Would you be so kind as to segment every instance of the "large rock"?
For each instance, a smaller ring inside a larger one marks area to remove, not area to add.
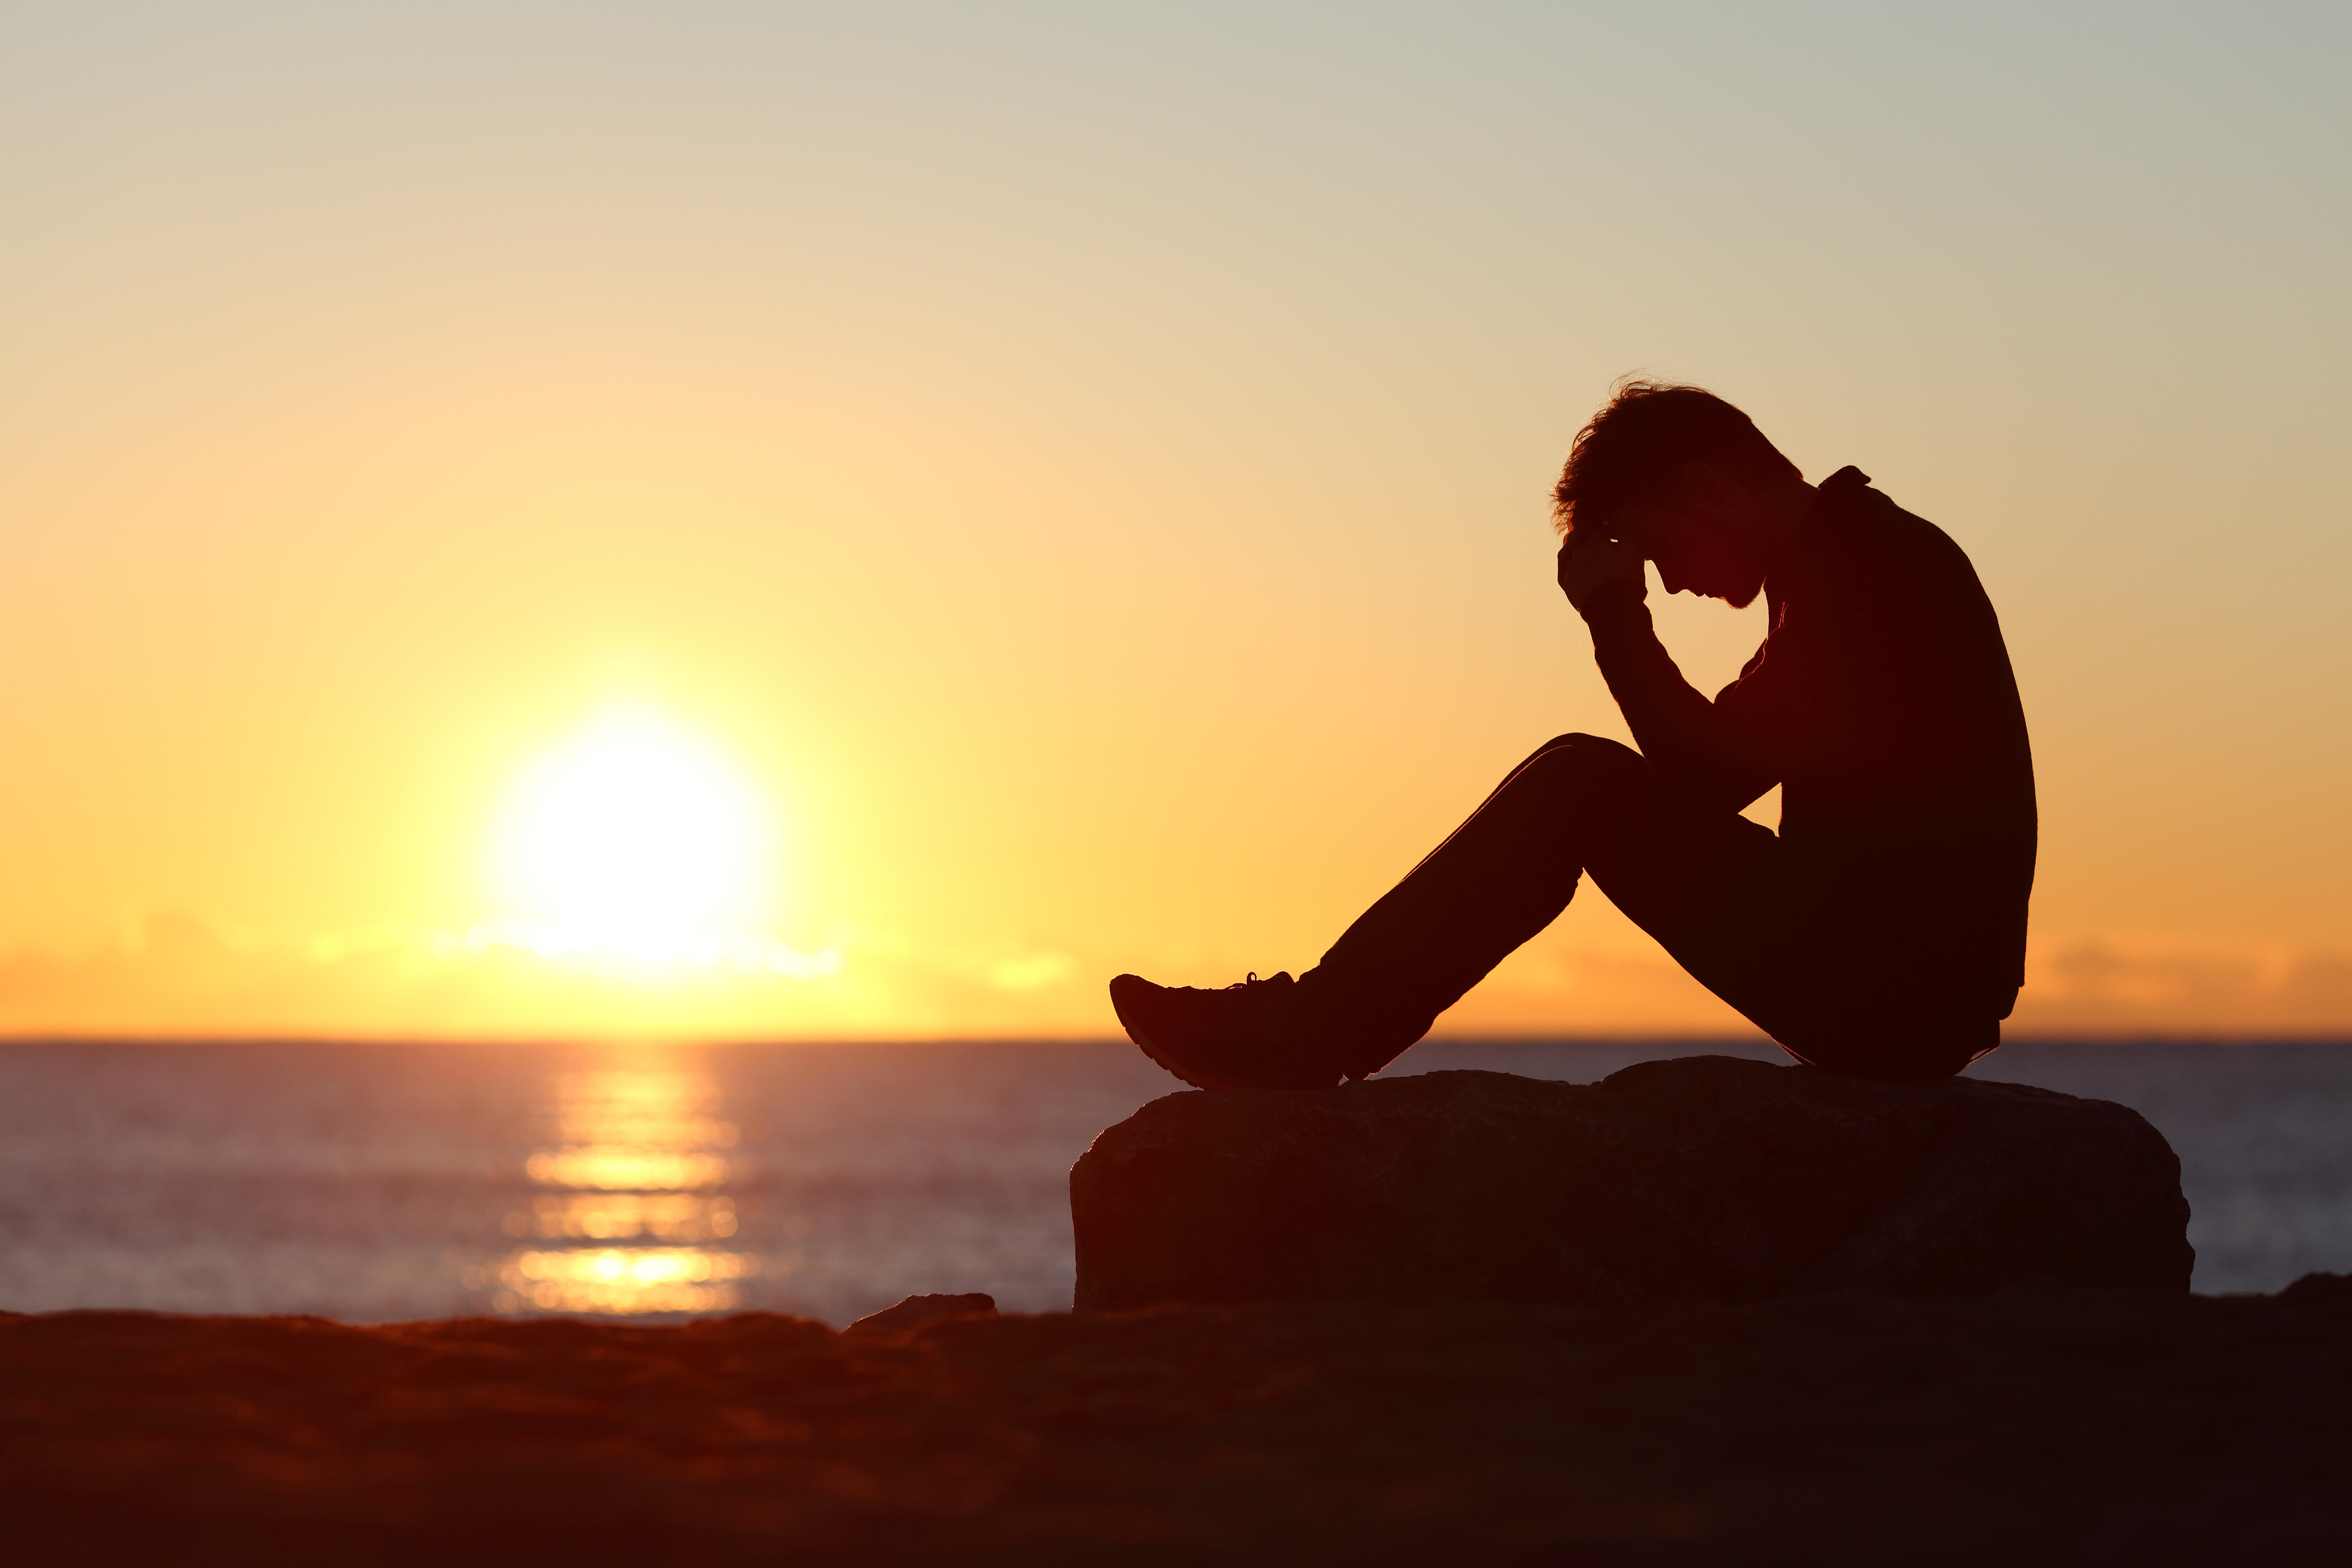
[[[2177,1158],[2162,1136],[2129,1108],[2028,1087],[1969,1079],[1890,1086],[1738,1058],[1704,1057],[1641,1064],[1582,1087],[1484,1071],[1441,1072],[1315,1091],[1188,1092],[1159,1100],[1100,1135],[1071,1172],[1079,1310],[1274,1300],[1521,1300],[1598,1305],[1664,1298],[1745,1300],[1836,1289],[1924,1295],[1978,1293],[2021,1282],[2186,1290],[2193,1261]]]

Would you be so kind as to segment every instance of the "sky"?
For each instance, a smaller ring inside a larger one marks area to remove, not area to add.
[[[1300,968],[1547,737],[1626,733],[1552,580],[1547,493],[1572,434],[1622,375],[1694,380],[1734,400],[1815,480],[1851,462],[1967,549],[2001,616],[2033,733],[2044,826],[2018,1034],[2352,1034],[2352,629],[2346,467],[2352,341],[2352,17],[2328,5],[10,5],[0,30],[0,1033],[789,1037],[1108,1034],[1110,974],[1205,985]],[[555,768],[628,731],[682,780],[641,851],[703,856],[726,928],[646,937],[657,900],[604,892],[594,919],[511,873]],[[1592,889],[1440,1023],[1452,1034],[1748,1033]],[[1661,634],[1702,688],[1727,681],[1762,635],[1761,612],[1674,599]]]

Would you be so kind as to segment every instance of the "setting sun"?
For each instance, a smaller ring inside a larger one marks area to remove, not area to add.
[[[777,847],[772,810],[763,793],[714,742],[653,710],[611,708],[527,764],[510,790],[491,837],[488,877],[499,911],[496,937],[553,956],[589,956],[655,963],[739,960],[767,945],[763,930],[773,910]]]

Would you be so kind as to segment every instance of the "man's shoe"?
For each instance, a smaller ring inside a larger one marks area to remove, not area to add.
[[[1263,981],[1253,974],[1244,982],[1220,990],[1160,986],[1129,973],[1118,976],[1108,985],[1115,1011],[1132,1040],[1155,1062],[1193,1087],[1210,1089],[1241,1088],[1309,1089],[1337,1087],[1343,1074],[1318,1042],[1297,1026],[1299,1009],[1294,977],[1283,972]]]

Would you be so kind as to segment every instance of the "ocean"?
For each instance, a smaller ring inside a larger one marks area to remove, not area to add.
[[[572,1313],[656,1319],[757,1308],[844,1322],[919,1291],[987,1291],[1007,1310],[1066,1309],[1074,1279],[1066,1173],[1097,1131],[1181,1086],[1123,1043],[801,1044],[665,1049],[453,1044],[74,1042],[0,1044],[0,1310],[130,1308],[186,1312],[314,1313],[362,1323],[475,1313]],[[2200,1291],[2273,1291],[2309,1270],[2352,1271],[2352,1044],[2026,1044],[2006,1046],[1971,1074],[2124,1102],[2146,1114],[2181,1155]],[[1391,1074],[1472,1067],[1588,1082],[1638,1059],[1711,1052],[1779,1059],[1755,1042],[1426,1042]]]

